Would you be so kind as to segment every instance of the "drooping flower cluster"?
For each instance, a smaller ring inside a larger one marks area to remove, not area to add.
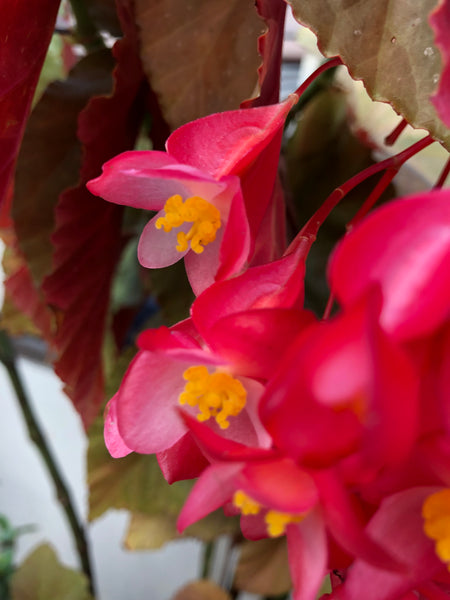
[[[332,573],[333,597],[339,600],[437,598],[450,594],[450,267],[450,192],[441,190],[396,200],[372,212],[339,243],[329,262],[329,283],[339,311],[323,321],[303,308],[303,283],[306,257],[320,222],[313,218],[286,248],[277,167],[284,119],[297,98],[293,96],[280,104],[213,115],[179,128],[168,140],[166,152],[128,152],[105,164],[103,175],[89,184],[89,190],[111,202],[157,211],[143,231],[139,245],[139,260],[145,267],[162,267],[184,257],[189,279],[196,295],[189,318],[172,327],[144,331],[137,340],[138,352],[107,409],[104,440],[114,458],[133,452],[155,453],[167,481],[199,477],[179,517],[180,530],[218,508],[241,515],[241,530],[250,540],[286,535],[295,600],[314,600],[326,575]]]

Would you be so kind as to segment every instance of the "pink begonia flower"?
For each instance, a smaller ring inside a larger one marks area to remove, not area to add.
[[[139,241],[138,256],[142,265],[149,268],[165,267],[184,257],[188,276],[194,291],[197,295],[216,280],[224,279],[242,270],[251,256],[256,237],[267,213],[272,213],[271,200],[274,192],[282,130],[288,111],[298,99],[294,94],[282,103],[271,106],[233,111],[211,115],[188,124],[175,131],[167,141],[167,152],[151,151],[126,152],[105,163],[102,175],[86,184],[90,191],[110,202],[158,212],[145,228]],[[275,241],[265,240],[269,245]]]
[[[314,467],[326,467],[339,464],[350,480],[368,479],[388,464],[398,464],[408,456],[417,437],[418,425],[418,381],[412,365],[404,354],[378,326],[379,308],[375,292],[370,302],[361,301],[349,310],[328,321],[311,326],[291,345],[276,374],[269,382],[260,403],[260,416],[276,445],[302,464]]]
[[[345,491],[332,472],[316,472],[299,467],[294,461],[273,449],[251,448],[223,438],[185,414],[185,419],[202,451],[210,458],[211,464],[198,479],[179,516],[178,527],[180,531],[220,507],[224,507],[229,514],[242,513],[241,526],[243,534],[250,539],[258,539],[286,534],[288,542],[289,560],[294,586],[294,599],[299,600],[311,600],[315,598],[329,566],[327,529],[347,551],[385,568],[400,568],[391,556],[365,534],[364,524]]]
[[[263,447],[270,445],[270,440],[260,423],[257,414],[257,405],[264,388],[263,384],[275,369],[286,345],[303,329],[309,326],[313,317],[308,312],[289,309],[261,309],[228,315],[216,322],[202,341],[196,330],[194,318],[169,329],[164,328],[144,331],[138,339],[139,352],[130,365],[118,391],[109,403],[105,423],[105,440],[110,453],[116,458],[133,451],[144,453],[157,453],[165,477],[171,481],[175,478],[198,475],[205,463],[195,445],[189,442],[190,434],[176,408],[182,405],[214,429],[222,431],[227,438]],[[196,464],[189,470],[193,460]]]
[[[450,190],[444,189],[419,194],[392,202],[376,210],[363,221],[340,242],[330,260],[329,271],[330,285],[340,304],[345,307],[350,306],[367,293],[368,289],[375,283],[380,286],[383,298],[380,320],[381,325],[387,332],[402,340],[422,336],[435,330],[448,320],[450,311]]]
[[[194,292],[198,293],[214,282],[215,278],[227,277],[241,270],[247,261],[250,245],[250,234],[238,178],[230,175],[217,180],[195,168],[179,164],[166,153],[150,152],[126,152],[105,163],[102,176],[88,183],[89,190],[111,202],[159,212],[145,226],[139,242],[138,257],[143,267],[156,268],[168,266],[184,257],[187,271]]]
[[[419,487],[406,490],[386,498],[367,526],[368,533],[382,545],[389,548],[390,552],[408,568],[403,573],[384,570],[359,559],[349,568],[343,584],[336,587],[332,594],[322,597],[337,600],[402,600],[406,598],[423,598],[440,600],[448,597],[450,589],[450,575],[444,561],[436,553],[435,545],[441,538],[448,546],[448,521],[450,517],[450,503],[448,497],[440,499],[442,490],[435,487]],[[450,490],[444,490],[444,496],[450,495]]]

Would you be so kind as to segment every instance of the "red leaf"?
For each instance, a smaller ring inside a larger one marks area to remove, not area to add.
[[[101,355],[111,282],[121,247],[120,233],[122,208],[103,201],[91,195],[85,187],[85,182],[100,173],[102,164],[116,154],[133,147],[142,118],[145,86],[137,49],[137,36],[132,16],[126,4],[119,5],[119,15],[126,36],[115,45],[113,52],[117,60],[113,95],[93,98],[79,116],[78,138],[85,145],[80,184],[62,194],[56,209],[56,228],[53,238],[55,249],[53,269],[44,282],[43,289],[49,303],[61,311],[60,326],[56,336],[56,346],[60,353],[54,369],[65,383],[67,391],[87,427],[91,424],[103,400],[103,372]]]
[[[2,141],[0,148],[0,205],[4,199],[13,174],[16,158],[23,134],[26,120],[29,113],[33,96],[53,30],[60,0],[42,0],[38,3],[25,0],[17,0],[13,2],[3,2],[0,24],[0,41],[1,45],[0,62],[0,137]]]
[[[435,41],[441,52],[443,60],[443,68],[437,93],[433,96],[432,101],[445,124],[450,127],[450,0],[441,0],[437,9],[430,14],[430,23],[436,34]]]

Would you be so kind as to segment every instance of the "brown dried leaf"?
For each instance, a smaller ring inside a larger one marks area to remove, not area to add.
[[[240,556],[235,575],[234,586],[238,589],[265,596],[275,596],[287,592],[292,586],[289,569],[286,539],[282,538],[268,539],[256,541],[247,541],[242,544]]]
[[[399,2],[395,0],[316,0],[310,3],[299,0],[289,0],[296,19],[314,31],[318,37],[320,50],[328,57],[340,55],[354,79],[362,79],[372,99],[388,102],[415,127],[427,129],[431,134],[450,148],[450,132],[440,119],[429,98],[435,90],[441,69],[441,57],[434,44],[433,33],[428,23],[428,16],[437,4],[436,0],[425,0],[421,2],[406,0]]]
[[[207,580],[198,580],[188,584],[176,593],[172,600],[231,600],[231,596],[224,590],[211,581]]]
[[[260,60],[257,51],[257,40],[265,26],[258,17],[252,0],[162,0],[155,2],[148,0],[135,0],[136,19],[141,31],[141,56],[146,74],[159,99],[166,120],[173,129],[182,124],[208,114],[238,108],[242,101],[252,95],[257,81],[257,70]]]

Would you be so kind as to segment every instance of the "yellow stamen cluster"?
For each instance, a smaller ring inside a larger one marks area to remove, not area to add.
[[[253,514],[258,514],[261,509],[261,505],[249,497],[246,493],[241,490],[237,490],[233,497],[233,503],[235,507],[239,508],[242,514],[246,515]]]
[[[179,398],[180,403],[199,408],[200,413],[196,416],[199,421],[206,421],[213,416],[222,430],[229,427],[228,417],[239,415],[246,403],[246,391],[241,382],[227,373],[218,371],[210,374],[206,366],[196,366],[188,368],[182,375],[187,382]]]
[[[304,517],[301,515],[295,515],[281,512],[273,510],[271,510],[266,513],[265,517],[265,521],[267,525],[268,533],[270,537],[278,537],[282,535],[286,532],[286,528],[288,524],[295,523],[299,523]]]
[[[424,530],[426,535],[430,538],[435,541],[435,551],[441,561],[446,563],[450,572],[450,489],[448,488],[428,496],[423,505],[422,510],[422,515],[424,519]]]
[[[185,252],[188,248],[190,242],[190,247],[195,253],[199,254],[203,252],[206,245],[215,240],[217,230],[221,227],[220,212],[216,207],[206,200],[198,196],[188,197],[184,203],[181,195],[174,195],[167,200],[164,206],[165,216],[157,219],[155,225],[157,229],[163,228],[165,232],[169,232],[174,228],[179,227],[185,223],[194,223],[187,234],[182,231],[177,234],[177,244],[176,249],[180,252]]]
[[[272,510],[268,510],[264,517],[267,527],[267,532],[270,537],[278,537],[284,534],[288,525],[292,523],[298,523],[305,517],[302,515],[298,515]],[[255,515],[259,513],[262,507],[259,503],[254,500],[244,492],[241,489],[235,492],[233,499],[233,504],[240,510],[243,515]]]

